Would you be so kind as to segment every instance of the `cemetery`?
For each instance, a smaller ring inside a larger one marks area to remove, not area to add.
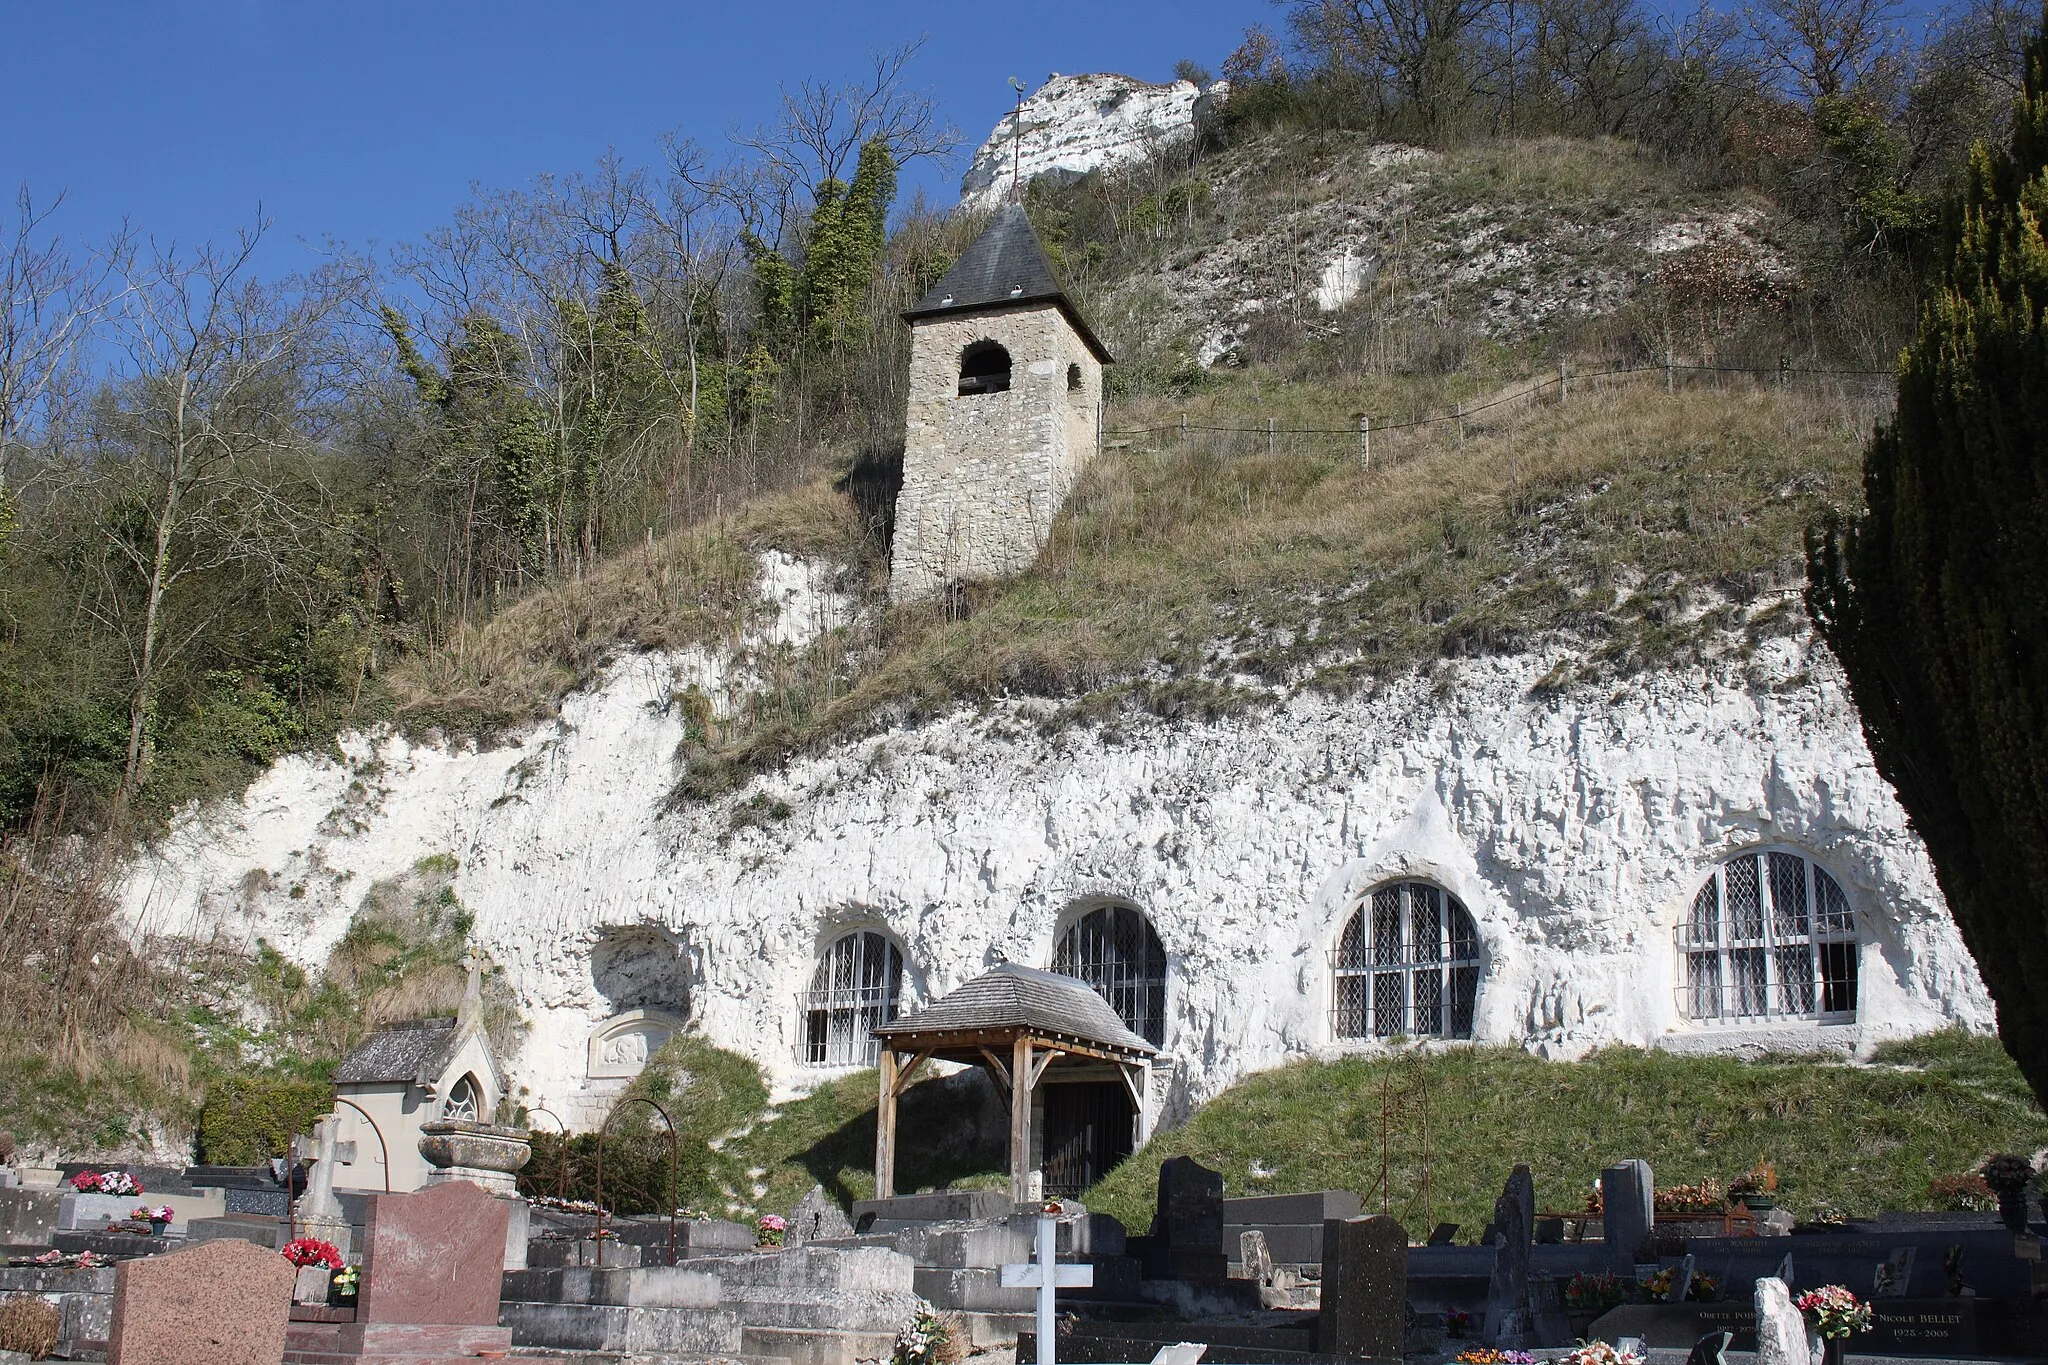
[[[2032,1156],[1996,1155],[1973,1177],[1997,1208],[1799,1218],[1780,1204],[1778,1168],[1766,1161],[1728,1179],[1659,1187],[1651,1156],[1614,1156],[1592,1190],[1540,1190],[1529,1164],[1506,1170],[1484,1227],[1418,1223],[1388,1188],[1233,1194],[1223,1174],[1184,1154],[1160,1159],[1146,1221],[1128,1225],[1067,1192],[1067,1157],[1043,1128],[1065,1093],[1109,1086],[1128,1099],[1129,1133],[1106,1135],[1108,1159],[1142,1171],[1148,1046],[1085,981],[1005,963],[923,1010],[879,1026],[873,1197],[843,1202],[817,1186],[790,1208],[741,1220],[686,1210],[628,1215],[566,1194],[523,1193],[515,1177],[532,1157],[529,1129],[486,1121],[503,1082],[473,1019],[478,971],[457,1022],[374,1035],[336,1081],[333,1110],[267,1166],[19,1165],[0,1172],[0,1352],[0,1359],[107,1360],[119,1365],[327,1365],[505,1359],[633,1365],[742,1360],[752,1365],[945,1365],[971,1354],[1007,1361],[1472,1365],[1838,1365],[1841,1360],[2048,1360],[2048,1205]],[[897,1191],[900,1092],[934,1060],[986,1072],[1008,1101],[1007,1187]]]

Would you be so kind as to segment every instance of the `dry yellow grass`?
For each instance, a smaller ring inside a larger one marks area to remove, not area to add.
[[[1165,710],[1234,708],[1297,686],[1335,687],[1446,658],[1572,641],[1592,675],[1740,650],[1758,634],[1797,625],[1784,593],[1799,581],[1803,531],[1825,508],[1855,503],[1861,449],[1877,409],[1869,399],[1740,385],[1664,392],[1643,378],[1575,392],[1569,404],[1508,404],[1466,425],[1392,433],[1374,445],[1375,466],[1360,470],[1355,453],[1223,456],[1172,435],[1111,452],[1084,477],[1034,572],[970,591],[965,620],[925,609],[889,614],[859,644],[864,666],[833,695],[780,688],[716,751],[698,755],[681,792],[700,797],[783,755],[876,725],[1011,692],[1066,696],[1088,711],[1130,704]],[[1299,425],[1329,424],[1331,393],[1301,407]]]

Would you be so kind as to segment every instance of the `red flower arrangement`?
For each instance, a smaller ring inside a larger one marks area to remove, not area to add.
[[[123,1196],[144,1194],[144,1188],[133,1176],[124,1171],[100,1172],[82,1169],[71,1178],[70,1183],[74,1190],[81,1193],[97,1193]]]
[[[342,1269],[343,1260],[336,1247],[324,1240],[312,1238],[299,1238],[287,1244],[282,1253],[285,1259],[296,1267],[303,1269],[312,1266],[321,1266],[331,1271]]]

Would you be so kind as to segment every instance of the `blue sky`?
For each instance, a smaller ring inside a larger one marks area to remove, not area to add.
[[[527,0],[322,4],[307,0],[0,0],[0,189],[27,182],[41,201],[68,192],[58,227],[69,237],[101,238],[124,216],[162,238],[227,237],[262,205],[281,241],[269,261],[286,268],[305,258],[291,242],[333,235],[359,246],[415,239],[467,195],[470,184],[523,185],[539,173],[582,170],[611,145],[630,161],[654,161],[662,133],[677,129],[717,149],[732,126],[751,127],[773,116],[779,82],[857,74],[869,50],[928,36],[911,82],[931,89],[972,150],[1010,103],[1010,75],[1034,87],[1053,71],[1111,70],[1163,80],[1182,56],[1217,67],[1245,25],[1276,17],[1261,0],[1041,0],[1029,6],[947,3],[682,3],[538,4]],[[949,203],[965,161],[948,174],[925,168],[914,180]]]

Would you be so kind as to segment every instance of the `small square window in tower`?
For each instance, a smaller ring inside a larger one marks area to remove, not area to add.
[[[1032,567],[1074,482],[1100,447],[1103,366],[1113,359],[1059,285],[1022,206],[1007,204],[934,288],[903,316],[912,329],[903,483],[897,498],[890,595],[898,602],[932,598],[956,583],[1013,576]]]

